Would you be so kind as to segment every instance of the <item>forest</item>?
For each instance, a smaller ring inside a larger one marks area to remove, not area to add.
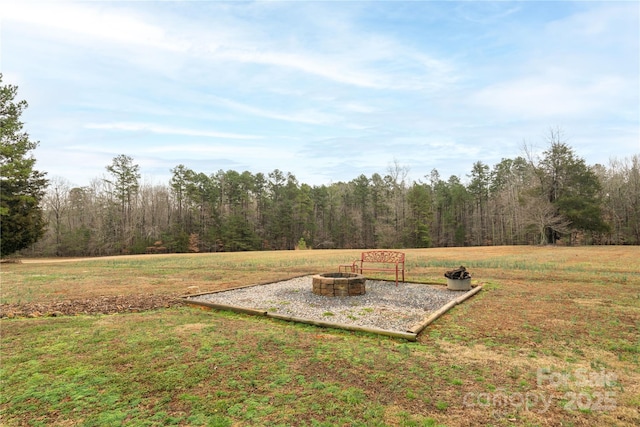
[[[89,186],[73,187],[62,178],[52,178],[41,203],[47,224],[43,238],[22,252],[30,256],[98,256],[120,254],[345,248],[411,248],[489,245],[562,244],[635,245],[640,243],[640,155],[610,161],[608,165],[587,165],[562,138],[558,129],[549,131],[547,150],[536,156],[525,147],[523,155],[512,159],[506,158],[491,167],[478,160],[464,180],[455,175],[445,179],[435,169],[421,180],[408,180],[409,170],[395,161],[384,174],[360,175],[350,181],[314,186],[299,182],[293,174],[276,169],[267,174],[233,170],[195,171],[181,164],[172,169],[170,182],[165,185],[142,184],[139,167],[129,155],[118,155],[107,167],[105,177],[93,180]]]

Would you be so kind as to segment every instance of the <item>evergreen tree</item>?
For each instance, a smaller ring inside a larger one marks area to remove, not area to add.
[[[489,199],[490,175],[490,171],[489,166],[480,161],[476,161],[473,165],[470,177],[471,181],[467,188],[469,192],[473,197],[475,202],[473,209],[474,213],[472,217],[472,244],[482,245],[486,243],[488,232],[487,217],[486,213]]]
[[[40,203],[44,195],[48,182],[45,178],[45,173],[34,169],[35,159],[28,153],[37,147],[38,142],[30,140],[28,134],[23,131],[23,124],[20,120],[21,114],[28,105],[26,101],[14,101],[17,91],[17,86],[2,84],[2,74],[0,74],[0,222],[1,226],[0,243],[0,256],[5,257],[29,246],[37,241],[44,233],[45,224]]]
[[[431,245],[430,229],[431,219],[431,210],[430,208],[432,203],[430,190],[426,184],[418,183],[414,183],[409,189],[407,195],[407,200],[409,208],[409,217],[407,223],[406,235],[404,247],[416,247],[418,248],[427,247]]]
[[[105,180],[112,188],[112,193],[119,204],[120,216],[119,226],[115,230],[115,235],[119,240],[119,244],[125,249],[132,244],[134,238],[133,215],[133,210],[138,193],[140,176],[139,169],[139,165],[133,163],[132,157],[122,154],[113,158],[112,163],[106,167],[107,171],[112,175],[113,180]]]
[[[583,159],[576,156],[572,148],[566,143],[561,140],[561,130],[552,129],[549,137],[550,147],[543,153],[543,157],[535,169],[539,177],[541,195],[556,207],[557,213],[568,220],[573,230],[585,232],[604,232],[608,230],[608,225],[604,222],[600,197],[601,184],[596,174],[588,167]],[[563,234],[548,227],[547,232],[547,243],[554,243]]]

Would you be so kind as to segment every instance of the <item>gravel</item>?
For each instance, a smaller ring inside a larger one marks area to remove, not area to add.
[[[331,297],[315,295],[312,291],[312,275],[278,282],[190,297],[190,300],[262,310],[272,313],[310,320],[381,329],[391,331],[405,332],[426,318],[429,314],[462,295],[463,292],[449,290],[444,286],[409,283],[399,283],[397,288],[395,282],[375,280],[366,280],[366,295],[342,297]]]

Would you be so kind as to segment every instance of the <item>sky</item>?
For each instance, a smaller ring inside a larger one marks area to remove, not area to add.
[[[478,160],[491,167],[503,159],[524,155],[523,144],[540,154],[547,146],[550,129],[561,129],[564,140],[589,165],[640,155],[640,1],[497,1],[373,1],[64,1],[0,0],[0,67],[4,84],[18,85],[18,97],[30,103],[23,115],[24,128],[39,145],[33,152],[37,169],[77,187],[108,176],[106,168],[120,153],[132,157],[146,183],[169,184],[172,169],[180,164],[199,173],[214,174],[220,170],[269,174],[277,168],[312,186],[351,181],[361,175],[385,174],[400,166],[412,181],[426,181],[434,168],[444,180],[453,174],[465,181]]]

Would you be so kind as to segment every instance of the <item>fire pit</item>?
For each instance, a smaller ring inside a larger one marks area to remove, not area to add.
[[[313,293],[322,296],[347,296],[362,295],[366,293],[365,286],[366,279],[363,275],[354,273],[340,272],[336,273],[325,273],[312,276]]]

